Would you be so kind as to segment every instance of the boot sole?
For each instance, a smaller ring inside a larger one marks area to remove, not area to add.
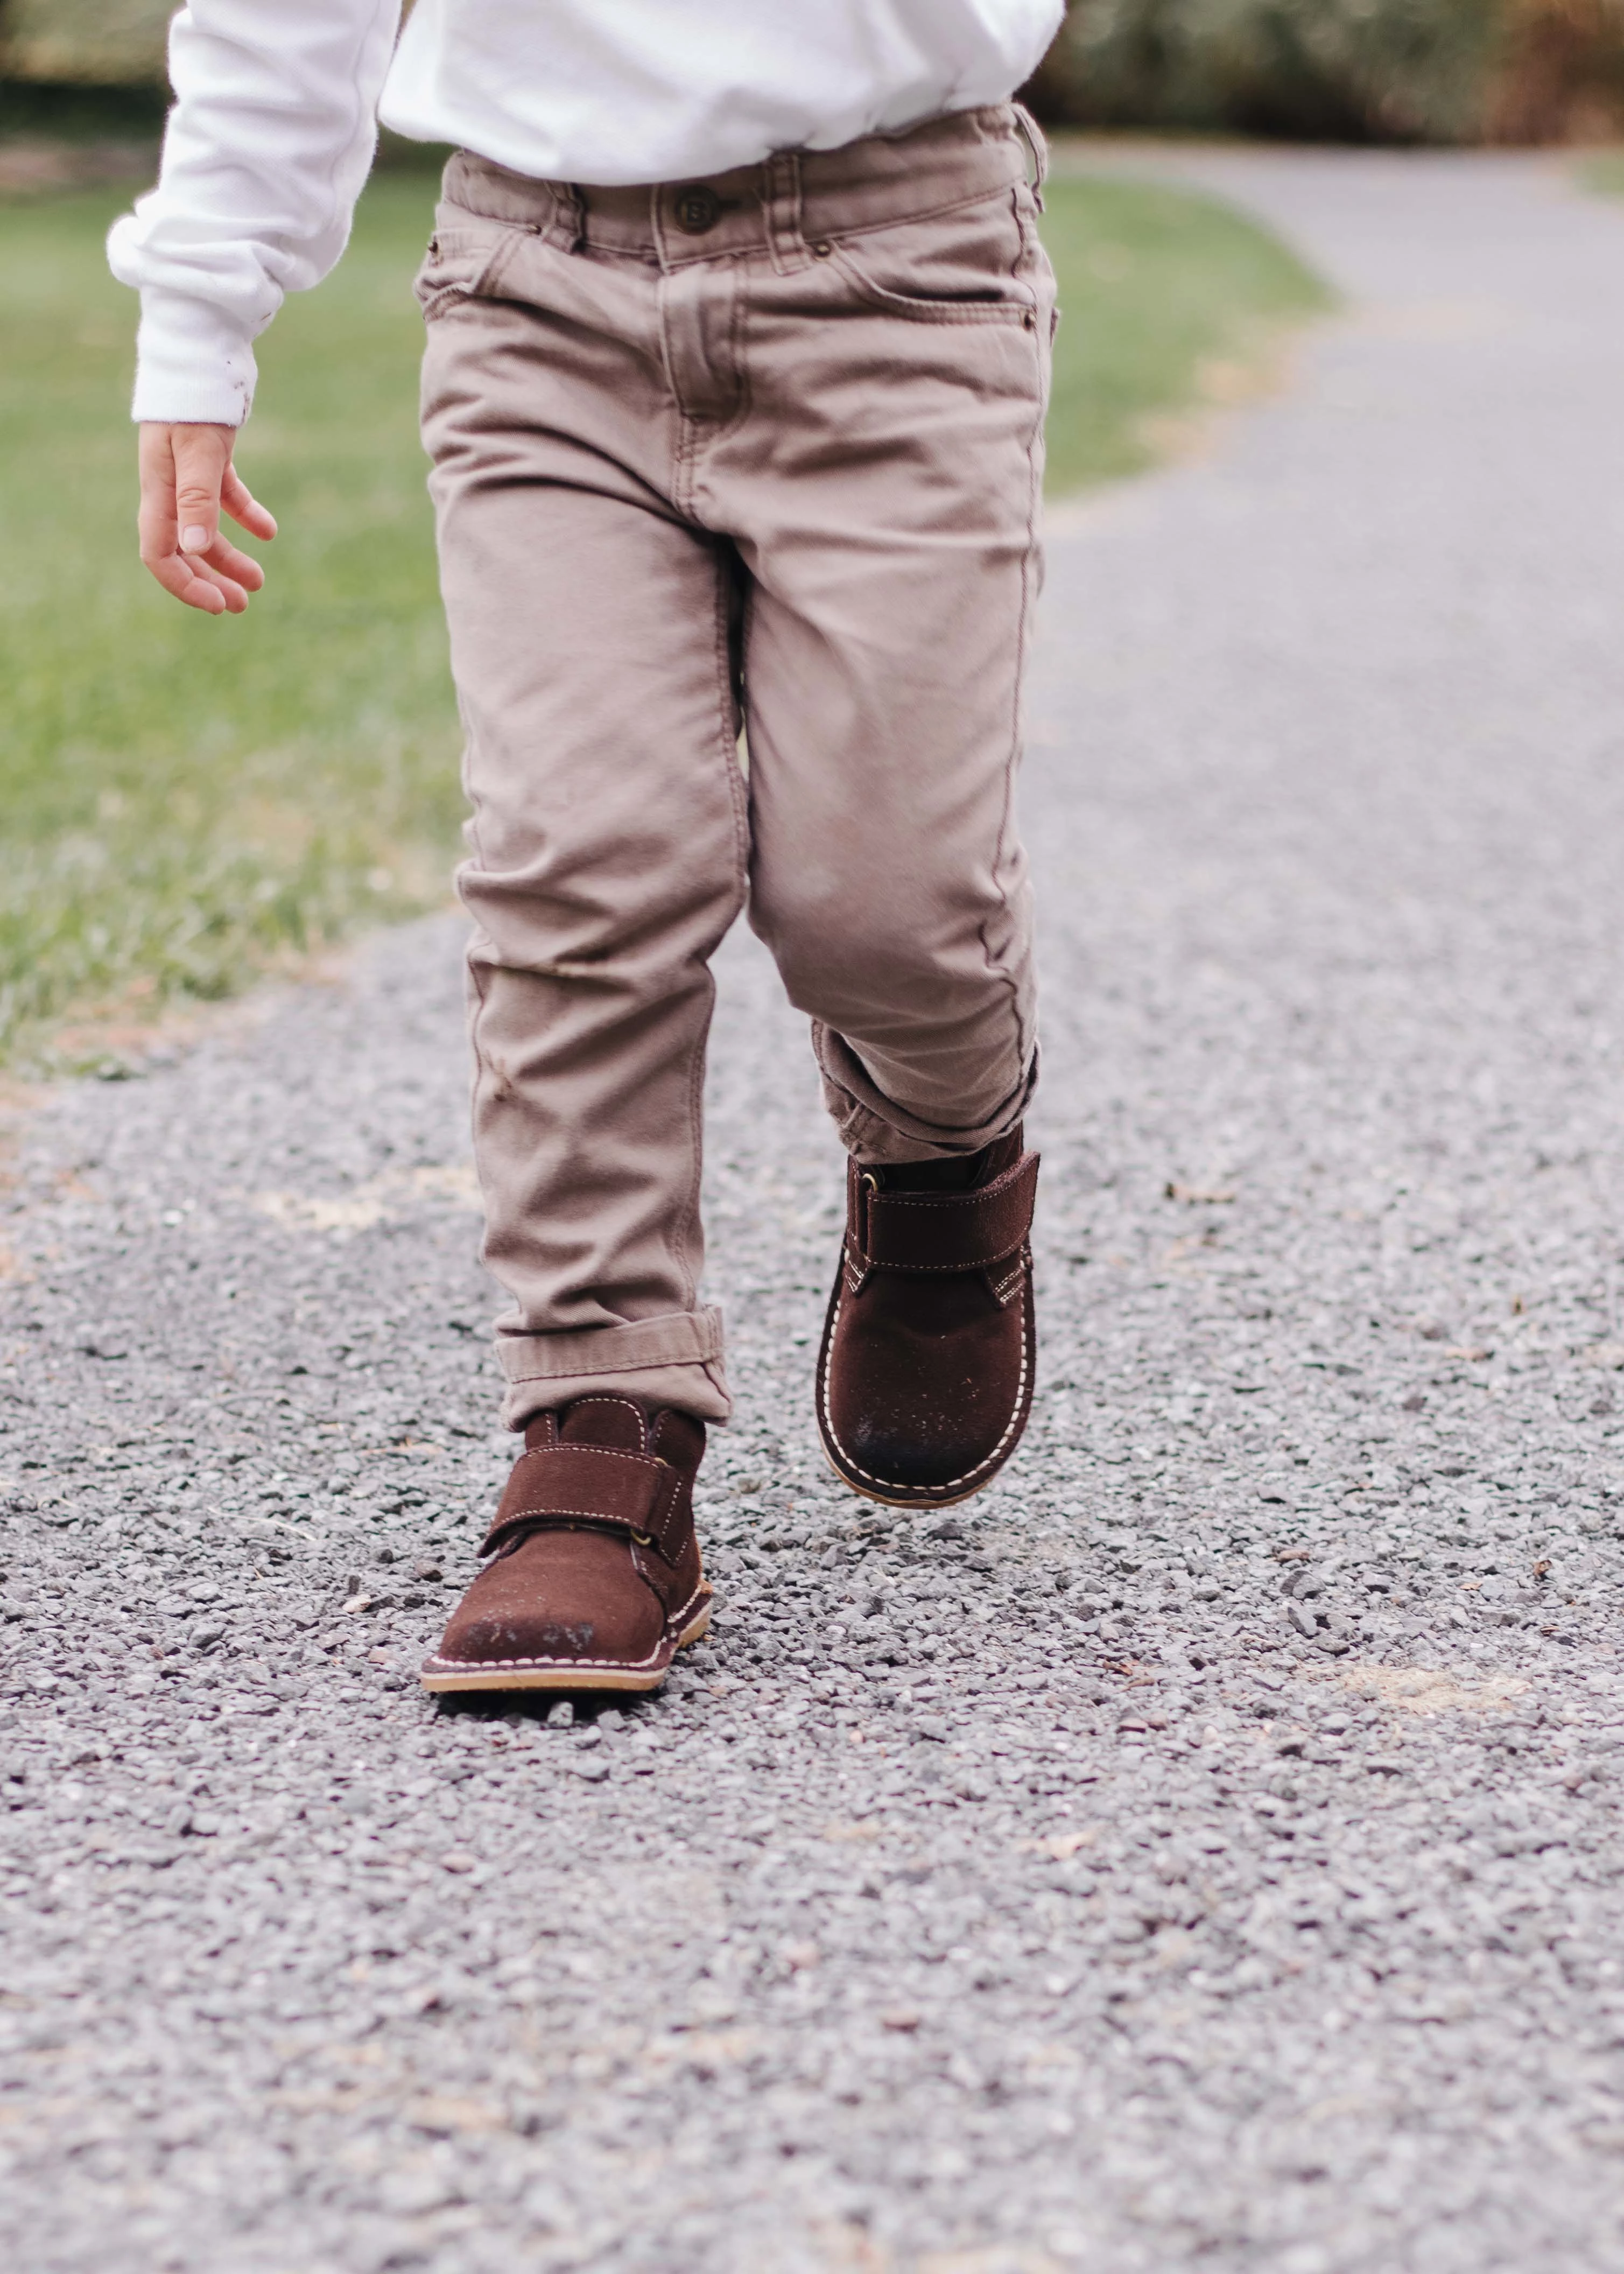
[[[467,1672],[421,1674],[421,1686],[436,1694],[488,1692],[549,1691],[575,1694],[590,1692],[646,1693],[658,1690],[665,1682],[672,1661],[653,1670],[602,1668],[575,1669],[564,1665],[525,1670],[470,1669]],[[678,1637],[672,1653],[702,1638],[710,1626],[712,1606],[708,1602]]]
[[[915,1497],[892,1497],[852,1478],[839,1465],[820,1436],[820,1445],[827,1467],[846,1487],[858,1495],[880,1505],[900,1510],[955,1507],[974,1497],[995,1480],[1004,1463],[962,1492],[948,1495],[929,1494]]]

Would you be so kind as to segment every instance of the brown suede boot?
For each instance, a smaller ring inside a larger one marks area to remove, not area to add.
[[[676,1410],[655,1408],[623,1395],[596,1395],[533,1419],[481,1553],[491,1556],[453,1615],[438,1652],[425,1663],[421,1679],[430,1690],[652,1690],[663,1682],[677,1647],[698,1638],[709,1624],[711,1592],[703,1577],[693,1521],[692,1483],[706,1443],[704,1424]]]
[[[971,1158],[891,1170],[848,1164],[848,1230],[827,1318],[818,1370],[818,1421],[826,1456],[845,1481],[868,1498],[901,1506],[944,1505],[967,1497],[989,1481],[1018,1446],[1029,1414],[1034,1388],[1035,1333],[1029,1239],[1039,1164],[1018,1130]]]

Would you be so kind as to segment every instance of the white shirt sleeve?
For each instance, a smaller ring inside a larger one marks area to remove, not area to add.
[[[402,0],[191,0],[172,22],[169,58],[176,100],[167,128],[159,184],[111,230],[108,253],[115,275],[141,290],[142,308],[133,415],[138,420],[238,425],[249,415],[256,374],[252,343],[273,319],[286,291],[309,289],[327,274],[341,256],[376,144],[376,109],[398,30]]]

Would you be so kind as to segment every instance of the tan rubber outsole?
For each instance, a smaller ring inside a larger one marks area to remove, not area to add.
[[[668,1665],[651,1673],[607,1668],[573,1670],[566,1667],[518,1671],[420,1675],[421,1686],[437,1694],[482,1692],[553,1691],[579,1694],[587,1692],[648,1693],[659,1688],[671,1670]],[[709,1602],[678,1638],[675,1650],[701,1639],[710,1625],[712,1607]]]
[[[917,1499],[901,1499],[892,1498],[856,1482],[841,1469],[820,1435],[820,1448],[828,1466],[839,1480],[857,1495],[878,1504],[900,1510],[954,1507],[974,1497],[993,1481],[1001,1471],[1004,1463],[966,1491],[949,1497],[934,1496]]]

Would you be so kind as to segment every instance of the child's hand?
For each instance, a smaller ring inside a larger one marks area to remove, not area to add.
[[[194,424],[143,424],[139,430],[140,504],[139,523],[141,561],[166,590],[184,604],[209,614],[242,613],[265,580],[260,567],[221,535],[222,509],[247,532],[264,540],[274,537],[277,526],[271,514],[254,500],[230,462],[237,429],[222,425]]]

